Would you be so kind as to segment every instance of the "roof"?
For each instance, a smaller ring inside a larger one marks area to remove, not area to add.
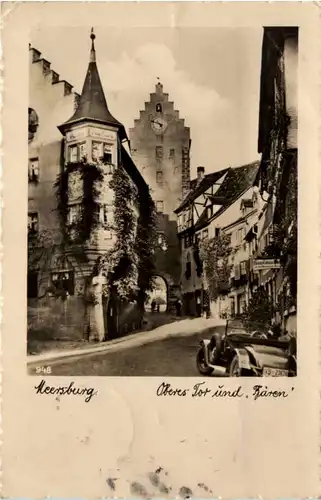
[[[205,209],[195,225],[195,230],[199,230],[210,222],[218,217],[230,206],[244,194],[249,188],[253,186],[259,167],[259,160],[250,164],[234,168],[230,168],[222,184],[219,188],[214,197],[224,198],[225,200],[224,204],[209,220]]]
[[[90,53],[90,60],[82,91],[77,109],[70,119],[58,127],[62,134],[67,127],[76,123],[89,120],[109,125],[116,126],[119,130],[121,140],[127,138],[126,132],[124,126],[110,113],[103,90],[96,62],[96,54],[94,44],[95,35],[91,32],[92,45]]]
[[[187,195],[178,208],[173,212],[176,213],[180,212],[199,197],[202,194],[220,179],[229,169],[227,167],[226,169],[205,175],[203,179],[198,183],[198,179],[193,179],[191,182],[191,191]]]

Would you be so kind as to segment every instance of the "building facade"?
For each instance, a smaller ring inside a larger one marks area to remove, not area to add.
[[[264,31],[262,51],[261,85],[258,150],[261,155],[261,162],[257,180],[260,195],[265,201],[265,210],[255,231],[250,230],[247,237],[253,248],[254,288],[261,287],[268,293],[275,306],[274,322],[290,333],[296,335],[297,268],[297,148],[298,102],[297,89],[298,83],[298,28],[294,27],[285,28],[267,27]]]
[[[143,230],[142,225],[148,216],[152,217],[153,207],[147,185],[130,156],[127,135],[124,127],[109,111],[96,64],[95,36],[92,32],[90,59],[81,95],[72,94],[71,87],[67,82],[52,82],[54,72],[50,72],[46,61],[38,59],[39,53],[31,48],[29,152],[28,297],[35,300],[34,308],[42,308],[50,321],[55,310],[58,324],[64,323],[66,335],[76,330],[92,339],[102,340],[109,336],[119,335],[122,329],[130,329],[136,326],[133,302],[128,306],[129,294],[137,295],[142,279],[140,272],[139,235]],[[125,300],[127,315],[124,319],[121,307]],[[56,85],[53,96],[49,93],[52,85]]]
[[[130,146],[133,159],[150,188],[152,197],[156,205],[158,221],[158,239],[159,243],[156,250],[156,271],[159,276],[165,278],[168,290],[168,302],[172,304],[179,293],[180,271],[180,249],[177,234],[177,226],[175,210],[190,189],[190,148],[191,144],[190,129],[185,124],[185,120],[180,117],[179,111],[175,110],[174,103],[169,100],[169,95],[163,91],[162,83],[157,83],[154,93],[150,94],[150,99],[145,104],[145,109],[141,110],[139,118],[134,121],[134,127],[129,130]]]
[[[211,240],[217,238],[223,229],[236,221],[240,216],[240,204],[242,197],[252,198],[253,186],[258,169],[258,161],[254,163],[234,168],[230,168],[215,172],[206,175],[203,167],[198,167],[198,177],[191,182],[192,189],[176,211],[178,219],[178,234],[180,241],[182,255],[181,264],[181,284],[186,314],[199,315],[208,304],[209,300],[208,285],[200,253],[200,248],[203,240]],[[219,315],[219,302],[211,304],[212,314]]]

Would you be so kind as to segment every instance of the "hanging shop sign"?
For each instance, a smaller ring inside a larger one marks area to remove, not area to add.
[[[253,263],[253,270],[254,272],[261,271],[266,271],[272,269],[280,269],[280,263],[279,259],[255,259]]]

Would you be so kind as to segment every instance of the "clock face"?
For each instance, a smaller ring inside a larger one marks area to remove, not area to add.
[[[167,127],[167,123],[165,119],[161,117],[151,117],[151,126],[155,133],[164,133]]]

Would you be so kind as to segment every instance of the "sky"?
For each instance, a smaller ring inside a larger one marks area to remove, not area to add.
[[[192,141],[191,154],[191,173],[194,178],[198,166],[204,166],[206,173],[232,166],[242,165],[258,159],[257,146],[261,47],[263,28],[133,28],[129,29],[94,27],[96,38],[95,42],[97,63],[109,109],[115,117],[125,125],[127,131],[133,125],[150,93],[154,92],[158,77],[185,122],[190,128]],[[43,57],[51,62],[51,68],[60,74],[60,78],[66,80],[73,85],[76,92],[81,92],[88,64],[91,41],[89,37],[91,26],[79,28],[56,28],[34,29],[30,37],[30,44],[42,53]]]

